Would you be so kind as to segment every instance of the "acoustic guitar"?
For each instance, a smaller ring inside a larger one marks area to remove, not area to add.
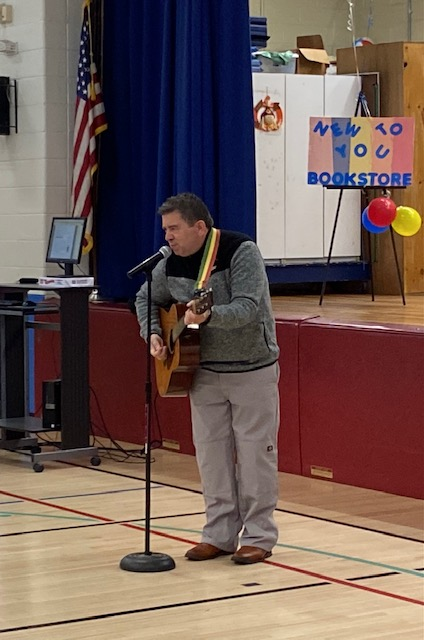
[[[155,359],[156,382],[160,396],[167,397],[187,396],[190,388],[193,376],[200,362],[200,338],[199,325],[184,325],[184,316],[187,306],[183,303],[175,303],[168,311],[160,308],[160,319],[163,342],[167,346],[168,354],[166,360]],[[213,303],[211,290],[197,290],[194,300],[194,310],[196,314],[201,314],[210,309]]]

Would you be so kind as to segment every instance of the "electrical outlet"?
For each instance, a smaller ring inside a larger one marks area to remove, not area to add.
[[[0,23],[2,24],[11,23],[13,19],[13,9],[12,5],[8,5],[3,3],[4,4],[0,4]]]
[[[11,40],[0,40],[0,52],[3,52],[9,54],[14,54],[18,53],[18,43],[10,41]]]

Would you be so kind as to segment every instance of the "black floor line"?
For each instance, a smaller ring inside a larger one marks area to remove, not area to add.
[[[197,605],[208,604],[238,599],[255,596],[259,596],[298,590],[321,586],[330,585],[330,582],[319,582],[305,585],[295,585],[293,586],[241,594],[205,599],[182,602],[183,603],[168,604],[125,611],[109,613],[66,620],[14,627],[4,629],[0,629],[0,634],[29,630],[48,628],[83,622],[107,619],[118,617],[150,612],[170,610],[177,608],[188,607]]]
[[[289,514],[297,516],[309,518],[320,521],[327,522],[331,524],[335,524],[369,532],[375,533],[386,536],[391,537],[398,539],[424,544],[423,540],[418,539],[407,536],[402,535],[356,524],[343,522],[324,517],[307,514],[284,509],[277,508],[276,510]]]
[[[91,616],[54,622],[37,624],[11,628],[0,630],[0,634],[20,631],[46,628],[60,626],[82,622],[86,622],[136,614],[168,610],[176,608],[207,604],[255,596],[259,596],[292,591],[330,585],[330,582],[323,581],[315,583],[303,585],[297,585],[275,589],[266,590],[207,599],[189,601],[181,603],[170,604],[158,606]],[[374,574],[350,578],[345,578],[346,581],[354,582],[398,575],[401,573],[397,572],[386,572],[384,573]],[[417,569],[418,572],[423,569]]]
[[[424,544],[423,540],[418,539],[373,528],[355,524],[343,522],[328,518],[293,511],[285,509],[277,508],[275,511],[303,517],[329,523],[352,528],[380,534],[386,536],[418,543]],[[123,474],[113,471],[102,469],[98,467],[87,467],[66,461],[61,461],[64,464],[81,467],[97,472],[109,474],[145,482],[145,478],[139,478],[125,474]],[[201,491],[195,489],[177,486],[155,480],[154,481],[155,484],[164,486],[170,488],[176,489],[201,495]]]
[[[401,575],[400,573],[395,571],[390,571],[392,572],[387,572],[378,574],[374,574],[356,577],[350,578],[346,578],[347,581],[353,582],[358,581],[369,580],[379,578]]]
[[[330,585],[330,582],[325,581],[304,585],[297,585],[281,588],[207,599],[189,601],[185,602],[110,613],[66,620],[0,629],[0,634],[39,629],[57,627],[82,622],[86,622],[158,611],[170,610],[175,608],[186,607],[238,599],[255,596],[259,596],[276,593],[280,593],[316,587]],[[58,529],[40,530],[41,534],[47,531],[58,531],[98,526],[108,526],[116,524],[123,524],[129,522],[138,522],[140,518],[133,520],[127,520],[110,523],[94,523],[72,527],[65,527]],[[345,580],[353,582],[392,576],[401,575],[394,571],[350,578]],[[346,523],[341,523],[323,518],[318,518],[300,513],[279,509],[279,511],[309,518],[323,520],[337,524],[346,525]],[[154,519],[158,520],[165,518],[199,515],[203,512],[190,514],[176,514],[172,516],[161,516]],[[0,537],[6,537],[16,535],[23,535],[30,532],[17,532],[9,534],[4,534]],[[177,487],[173,488],[201,493],[199,491]],[[363,529],[365,528],[347,524],[347,526]],[[366,528],[364,529],[379,533],[386,533]],[[394,537],[410,540],[412,539],[394,535]],[[423,572],[424,568],[420,568],[415,570]],[[173,486],[163,483],[157,483],[166,486]],[[103,473],[115,473],[103,470]],[[419,542],[419,540],[411,540]]]
[[[78,530],[83,528],[102,527],[106,527],[123,524],[140,522],[140,518],[119,521],[91,523],[86,525],[79,525],[72,527],[68,527],[52,528],[39,530],[16,532],[5,534],[0,534],[0,538],[7,537],[11,537],[29,534],[40,533],[56,533],[69,530]],[[400,575],[400,572],[393,571],[389,572],[351,578],[346,578],[347,581],[353,581],[378,578],[397,575]],[[196,515],[202,515],[204,512],[196,512],[198,513],[175,514],[171,516],[159,516],[155,518],[151,518],[151,520],[157,520],[174,518],[179,517],[190,517]],[[424,572],[424,567],[416,568],[413,571]]]
[[[42,529],[38,530],[22,531],[0,534],[0,538],[20,536],[22,535],[43,533],[50,532],[57,532],[66,531],[72,529],[78,530],[83,528],[98,527],[106,527],[116,525],[131,523],[139,523],[144,519],[140,517],[139,518],[108,522],[97,522],[86,524],[79,524],[72,526]],[[181,517],[189,517],[199,515],[204,515],[204,511],[198,512],[161,516],[151,517],[151,521]]]

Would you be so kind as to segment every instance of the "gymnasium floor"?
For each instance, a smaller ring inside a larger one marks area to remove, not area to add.
[[[423,613],[423,514],[422,501],[281,473],[280,500],[276,515],[281,537],[272,557],[264,563],[250,566],[234,565],[228,556],[205,562],[190,562],[183,557],[187,549],[199,540],[204,517],[197,470],[193,457],[163,450],[154,450],[152,468],[152,515],[150,536],[142,529],[145,501],[144,460],[130,457],[126,463],[104,458],[100,467],[86,467],[67,462],[48,462],[43,473],[34,474],[26,456],[0,451],[1,478],[0,501],[0,636],[11,640],[134,639],[284,639],[311,638],[315,640],[368,639],[422,640],[424,632]],[[151,552],[171,555],[177,567],[169,572],[133,573],[119,569],[120,560],[129,553],[144,552],[148,541]]]
[[[305,638],[316,640],[422,640],[424,636],[424,606],[423,503],[419,500],[280,472],[280,499],[276,515],[281,535],[272,557],[264,563],[248,566],[234,565],[228,556],[202,563],[186,561],[183,554],[200,539],[204,516],[199,480],[194,457],[155,448],[152,465],[152,513],[150,535],[144,531],[145,495],[145,462],[137,452],[125,461],[121,452],[104,453],[100,468],[75,462],[47,462],[43,473],[33,473],[28,456],[0,450],[0,638],[15,640],[159,640],[219,639],[224,640],[287,640]],[[383,296],[371,302],[368,296],[326,296],[321,308],[315,296],[273,297],[275,315],[308,314],[344,321],[424,325],[424,296],[408,296],[405,308],[398,297]],[[169,554],[177,564],[175,570],[151,573],[133,573],[121,570],[118,563],[129,553],[144,552],[148,541],[151,552]]]

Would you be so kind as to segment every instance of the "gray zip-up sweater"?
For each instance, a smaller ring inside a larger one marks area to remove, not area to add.
[[[200,364],[203,368],[218,372],[236,372],[249,371],[270,365],[278,359],[279,351],[277,343],[268,282],[262,257],[257,246],[248,236],[235,232],[222,230],[217,256],[208,285],[213,290],[213,304],[211,317],[208,322],[200,326]],[[203,254],[203,248],[189,257],[182,257],[172,254],[156,266],[152,273],[152,332],[161,335],[158,307],[169,308],[174,302],[187,302],[192,299]],[[147,338],[147,285],[143,284],[137,295],[135,304],[142,337]]]

